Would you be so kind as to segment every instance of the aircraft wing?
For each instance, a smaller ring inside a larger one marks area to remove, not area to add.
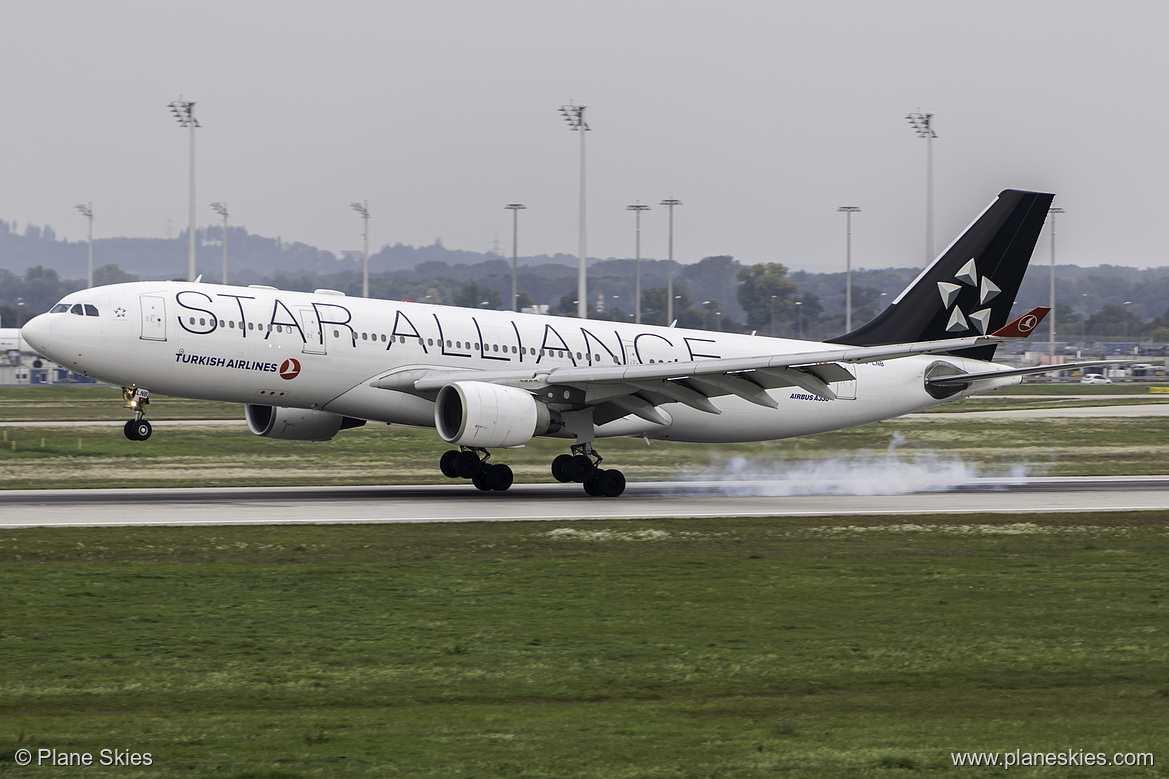
[[[1025,337],[1047,310],[1036,309],[990,335],[910,343],[859,347],[836,346],[786,354],[703,359],[695,361],[588,367],[540,367],[494,371],[411,369],[383,376],[370,381],[373,387],[426,394],[434,393],[454,381],[480,381],[528,389],[547,402],[594,408],[598,425],[632,414],[658,425],[669,422],[655,407],[675,401],[709,413],[721,413],[709,398],[731,394],[769,409],[779,405],[765,390],[794,387],[829,400],[837,398],[829,384],[855,378],[844,365],[875,362],[923,354],[947,352]],[[1020,334],[1019,323],[1031,324]]]

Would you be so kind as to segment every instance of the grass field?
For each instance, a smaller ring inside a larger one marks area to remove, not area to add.
[[[5,531],[0,538],[0,573],[5,601],[1,646],[0,773],[52,777],[96,769],[14,767],[10,758],[19,746],[98,754],[103,747],[151,753],[150,768],[119,768],[118,775],[260,777],[371,776],[450,777],[808,777],[983,776],[979,769],[952,768],[951,751],[1144,752],[1169,757],[1165,555],[1169,551],[1163,515],[1106,515],[1021,520],[997,517],[799,521],[741,519],[548,525],[543,523],[232,528],[156,528]],[[1011,776],[1085,776],[1081,769],[1009,772]],[[1096,769],[1107,776],[1161,776],[1158,769]]]
[[[1169,757],[1169,644],[1165,641],[1169,515],[1131,514],[835,519],[738,519],[605,522],[0,530],[0,776],[215,776],[239,779],[318,777],[647,777],[1158,776]],[[322,444],[267,441],[239,427],[158,427],[150,442],[127,442],[117,427],[70,426],[67,420],[125,419],[116,389],[54,388],[47,395],[0,389],[0,488],[261,484],[357,484],[440,481],[435,464],[445,446],[433,432],[370,424]],[[958,414],[948,420],[904,419],[807,439],[733,447],[606,441],[602,453],[634,479],[665,478],[713,467],[737,453],[765,468],[872,452],[957,458],[992,472],[1018,466],[1053,474],[1165,473],[1169,442],[1162,419],[977,421]],[[1149,768],[953,768],[953,752],[1014,752],[1152,753],[1159,765]],[[150,767],[89,768],[15,765],[18,748],[100,755],[103,748],[151,754]],[[544,441],[498,454],[523,481],[547,480],[547,463],[564,444]],[[152,420],[238,418],[238,407],[159,399]],[[3,420],[54,421],[46,428],[4,427]],[[1053,401],[999,398],[1004,404]]]

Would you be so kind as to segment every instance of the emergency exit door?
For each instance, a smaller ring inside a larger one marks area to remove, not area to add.
[[[141,309],[141,324],[142,328],[141,339],[147,340],[166,341],[165,302],[163,297],[157,296],[141,295],[140,299]]]

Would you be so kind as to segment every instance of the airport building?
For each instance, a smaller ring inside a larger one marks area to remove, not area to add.
[[[45,359],[30,348],[21,337],[19,328],[0,328],[0,385],[34,385],[94,383],[92,379],[76,374]]]

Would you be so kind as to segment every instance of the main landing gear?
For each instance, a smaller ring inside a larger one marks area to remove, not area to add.
[[[603,469],[599,467],[602,459],[589,443],[572,446],[572,454],[563,454],[555,458],[551,467],[552,475],[560,482],[580,482],[589,496],[598,497],[617,497],[624,492],[627,480],[621,471],[614,469]],[[489,463],[490,453],[483,448],[462,447],[457,450],[447,450],[440,459],[440,468],[444,476],[454,479],[470,479],[476,488],[482,491],[505,491],[513,485],[513,472],[508,465]]]
[[[444,476],[451,478],[470,479],[476,488],[482,491],[505,491],[513,485],[513,473],[508,465],[488,463],[491,454],[484,449],[461,447],[460,450],[449,450],[443,454],[440,460],[440,468]]]
[[[152,435],[152,426],[145,418],[145,412],[144,408],[149,402],[149,391],[139,388],[123,387],[123,396],[126,402],[125,407],[133,410],[135,414],[134,419],[127,421],[124,426],[124,433],[127,439],[135,441],[144,441]]]
[[[614,469],[603,469],[599,467],[602,459],[589,442],[572,446],[572,454],[562,454],[555,458],[551,466],[552,475],[560,482],[573,482],[582,483],[587,494],[594,497],[616,497],[622,494],[626,485],[626,478],[621,471]]]

